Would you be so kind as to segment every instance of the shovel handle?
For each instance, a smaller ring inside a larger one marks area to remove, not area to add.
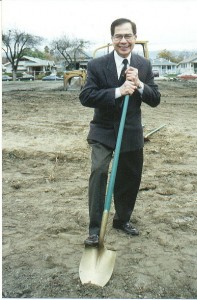
[[[105,211],[109,212],[110,211],[112,195],[113,193],[116,175],[119,158],[120,151],[122,140],[123,133],[127,111],[129,99],[129,95],[126,95],[124,101],[123,109],[120,123],[117,140],[115,149],[114,158],[113,160],[111,174],[108,186],[106,197],[105,201],[104,210]]]
[[[166,124],[162,125],[159,127],[153,130],[147,134],[146,134],[144,138],[146,139],[147,138],[153,134],[161,129],[167,125],[164,125]]]
[[[102,218],[101,227],[99,238],[99,247],[101,250],[104,246],[104,237],[106,230],[109,213],[111,205],[112,195],[113,193],[118,164],[120,151],[122,140],[123,133],[125,122],[127,112],[129,97],[129,95],[126,95],[124,101],[123,109],[119,128],[117,140],[114,154],[114,158],[113,160],[111,173],[107,190],[105,201],[103,214]]]

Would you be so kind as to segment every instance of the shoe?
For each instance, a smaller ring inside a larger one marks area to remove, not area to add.
[[[122,223],[121,223],[118,221],[114,220],[113,223],[113,228],[118,229],[119,229],[130,235],[136,236],[140,234],[139,233],[138,229],[133,226],[130,222]]]
[[[84,241],[84,243],[87,247],[88,246],[93,246],[95,247],[99,245],[99,236],[95,234],[91,235]]]

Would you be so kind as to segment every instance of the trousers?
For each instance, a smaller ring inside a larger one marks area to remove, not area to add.
[[[114,219],[123,223],[129,221],[134,208],[141,180],[143,164],[143,148],[138,150],[134,151],[120,153],[115,182],[113,195],[115,211]],[[89,179],[89,232],[90,235],[95,234],[99,235],[104,207],[108,176],[109,168],[113,153],[114,150],[103,145],[97,142],[91,144],[92,149],[91,158],[91,173]]]

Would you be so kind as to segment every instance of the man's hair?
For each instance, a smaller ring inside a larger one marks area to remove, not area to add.
[[[125,23],[130,23],[134,34],[136,34],[137,33],[136,24],[130,20],[125,18],[119,18],[112,22],[111,27],[111,36],[113,36],[115,31],[115,27],[121,25]]]

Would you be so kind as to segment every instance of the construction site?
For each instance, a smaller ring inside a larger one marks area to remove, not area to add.
[[[142,111],[145,136],[157,128],[162,127],[146,139],[144,150],[144,172],[132,221],[139,229],[140,233],[139,237],[130,237],[112,228],[114,209],[112,204],[106,235],[105,243],[107,247],[116,251],[117,255],[113,274],[106,286],[102,288],[94,285],[82,285],[79,276],[79,265],[84,249],[84,241],[88,232],[88,178],[90,170],[90,149],[86,141],[93,110],[82,106],[79,101],[80,83],[72,89],[65,91],[62,82],[7,82],[3,83],[3,102],[2,106],[3,120],[3,279],[3,298],[178,298],[197,298],[196,278],[196,202],[197,172],[196,164],[197,158],[196,145],[197,125],[196,120],[197,100],[196,81],[158,82],[161,95],[161,104],[154,109],[142,104]]]

